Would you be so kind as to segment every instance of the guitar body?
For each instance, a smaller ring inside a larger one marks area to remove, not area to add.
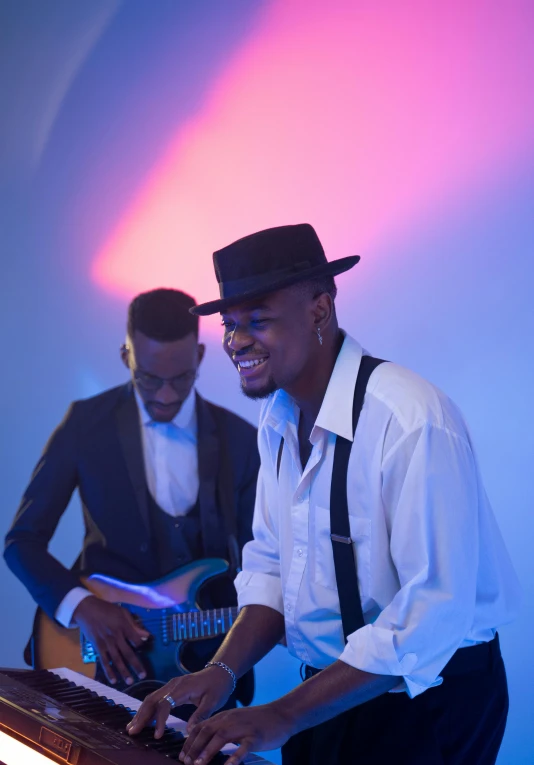
[[[151,637],[138,652],[147,673],[147,679],[136,682],[133,686],[117,683],[116,687],[140,698],[159,685],[163,684],[173,677],[191,671],[182,658],[188,641],[225,634],[231,624],[237,609],[220,609],[216,611],[200,612],[196,600],[198,591],[202,584],[212,577],[225,573],[228,569],[226,561],[219,559],[205,559],[188,564],[160,580],[146,584],[133,584],[98,574],[82,579],[83,585],[98,597],[127,608],[141,625],[151,633]],[[51,669],[62,666],[105,682],[92,647],[76,629],[65,629],[38,608],[34,629],[34,668]]]
[[[88,663],[83,662],[81,652],[80,633],[78,629],[67,629],[48,617],[39,607],[35,616],[33,638],[33,669],[52,669],[60,667],[66,667],[93,679],[96,675],[96,662]]]

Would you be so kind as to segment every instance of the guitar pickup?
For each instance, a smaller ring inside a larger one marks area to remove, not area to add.
[[[98,656],[91,642],[81,635],[81,650],[82,660],[84,664],[96,663]]]

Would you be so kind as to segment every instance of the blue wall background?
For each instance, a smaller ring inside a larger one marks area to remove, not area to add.
[[[250,38],[260,39],[266,13],[277,3],[239,1],[182,3],[165,0],[94,0],[74,4],[63,0],[1,0],[0,7],[0,247],[2,266],[0,312],[2,329],[0,466],[2,493],[0,532],[4,535],[41,449],[71,400],[92,394],[125,380],[117,350],[124,337],[126,304],[135,290],[118,282],[116,289],[95,279],[92,269],[97,254],[131,200],[132,190],[142,186],[181,123],[198,113],[220,70]],[[534,566],[531,548],[534,532],[532,465],[534,450],[532,419],[534,313],[532,303],[534,280],[534,140],[474,186],[460,184],[414,222],[399,225],[363,252],[354,219],[345,240],[363,256],[355,277],[338,279],[341,324],[373,353],[411,367],[446,391],[462,408],[473,432],[488,492],[524,588],[525,600],[520,618],[501,632],[511,694],[509,722],[499,765],[525,765],[534,761],[534,728],[531,709]],[[21,651],[32,627],[33,603],[1,561],[0,566],[0,607],[4,626],[0,635],[0,665],[22,666]],[[257,422],[258,408],[240,395],[234,371],[221,355],[217,327],[206,323],[202,333],[209,349],[198,388],[205,396]],[[299,681],[297,664],[280,647],[259,665],[257,703],[275,697]],[[52,551],[67,564],[74,560],[82,534],[78,499],[74,499],[52,543]],[[532,7],[529,3],[486,3],[489,16],[516,14],[519,24],[534,32]],[[199,268],[207,283],[202,299],[215,294],[208,253]],[[146,287],[161,279],[152,253],[147,249]],[[322,224],[328,236],[339,220],[333,213]],[[526,90],[525,121],[532,113],[533,97]],[[313,224],[319,207],[302,207]],[[324,189],[325,206],[332,210],[332,189]],[[402,199],[402,179],[391,177]],[[532,80],[525,53],[525,78]],[[255,195],[255,184],[242,193]],[[323,3],[326,17],[333,5]],[[254,228],[247,223],[238,235]],[[348,253],[329,251],[333,258]]]

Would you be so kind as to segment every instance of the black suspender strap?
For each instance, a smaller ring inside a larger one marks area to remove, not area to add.
[[[280,468],[282,456],[284,445],[284,439],[282,436],[280,443],[278,452],[277,457],[277,480],[280,472]]]
[[[344,637],[346,641],[349,634],[364,626],[362,607],[358,584],[357,567],[350,531],[347,491],[347,481],[348,465],[353,442],[340,436],[336,436],[330,498],[330,525],[335,571]],[[362,408],[369,378],[376,367],[384,361],[368,356],[363,356],[361,362],[354,393],[352,422],[353,434],[355,433]]]
[[[336,436],[331,484],[330,505],[330,527],[336,579],[344,637],[346,641],[349,634],[364,626],[364,621],[358,584],[357,565],[350,533],[347,487],[348,464],[353,442],[340,436]],[[354,437],[362,408],[369,379],[373,371],[385,361],[369,356],[362,356],[354,392],[352,418],[352,428]],[[284,445],[283,437],[280,442],[277,458],[277,478],[279,475]]]

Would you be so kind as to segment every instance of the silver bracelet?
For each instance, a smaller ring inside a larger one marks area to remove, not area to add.
[[[225,670],[231,676],[233,684],[232,693],[236,689],[237,679],[235,674],[230,667],[224,663],[219,661],[215,662],[208,662],[205,666],[205,668],[212,666],[217,666]]]

